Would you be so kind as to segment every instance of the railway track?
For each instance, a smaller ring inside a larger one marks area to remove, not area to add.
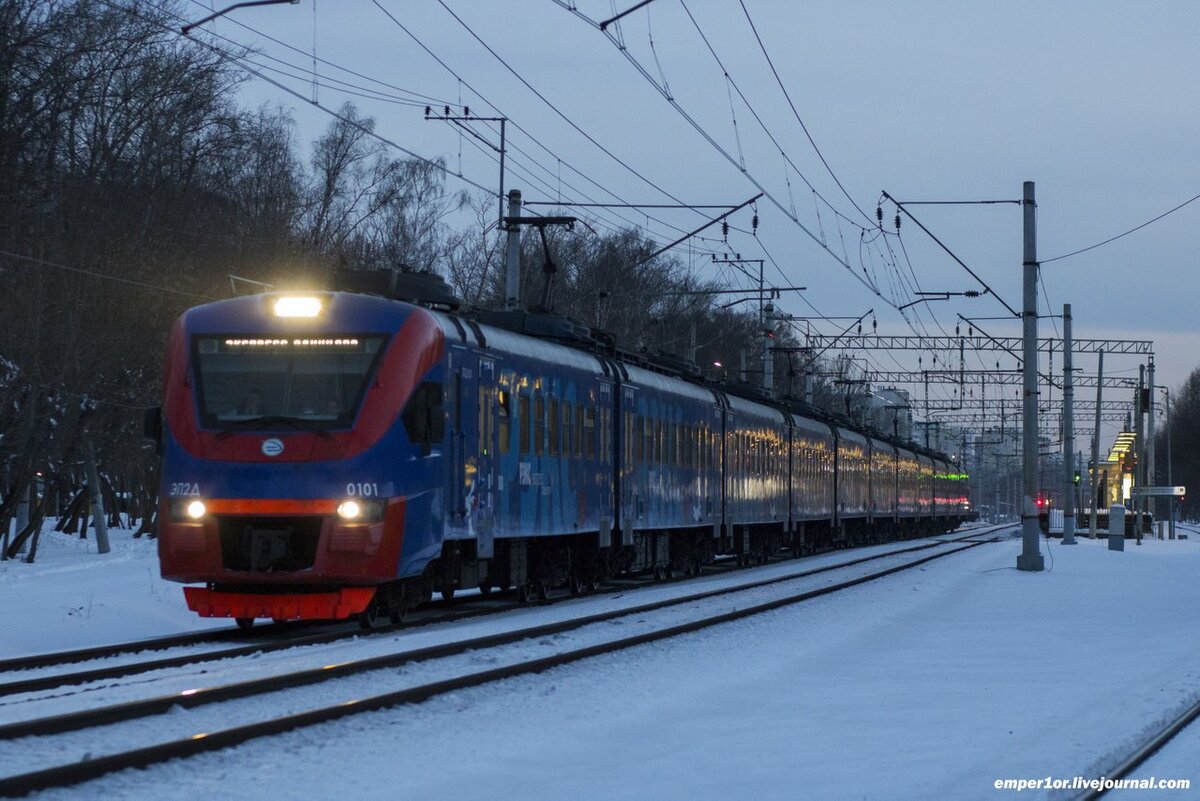
[[[57,672],[0,683],[0,698],[59,687],[111,680],[150,672],[285,650],[296,647],[321,645],[373,635],[393,633],[416,626],[440,624],[513,609],[521,605],[511,600],[460,599],[456,604],[441,602],[413,614],[402,624],[380,626],[369,631],[343,624],[277,624],[261,627],[259,637],[240,629],[224,629],[212,632],[198,632],[96,647],[0,660],[0,674],[14,671],[42,669],[122,656],[212,643],[235,642],[233,647],[200,652],[193,651],[174,656],[118,663],[65,673]],[[612,592],[653,583],[648,578],[622,582],[607,591]],[[1003,527],[989,527],[961,534],[985,536],[987,532]],[[304,633],[314,628],[322,629],[314,633]]]
[[[1195,722],[1200,716],[1200,699],[1144,741],[1116,765],[1102,772],[1103,776],[1114,781],[1128,778],[1146,763],[1175,737]],[[1092,801],[1109,795],[1110,789],[1097,788],[1088,790],[1076,797],[1075,801]]]
[[[0,796],[19,796],[35,790],[71,785],[130,767],[145,767],[163,761],[236,745],[242,742],[377,709],[425,700],[445,693],[550,668],[698,630],[846,589],[998,540],[986,538],[1005,526],[968,532],[962,535],[801,571],[700,591],[567,619],[363,659],[230,684],[192,689],[174,694],[0,726],[0,741],[88,732],[90,740],[109,742],[109,736],[97,737],[94,728],[137,720],[179,709],[185,710],[273,693],[281,694],[314,684],[358,677],[359,684],[377,692],[363,694],[360,687],[341,696],[354,699],[312,708],[311,701],[299,711],[194,734],[0,779]],[[394,682],[403,666],[406,673],[415,672],[414,665],[434,666],[467,655],[467,670],[427,667],[432,674],[408,686],[377,693],[384,679]],[[480,651],[500,654],[506,648],[514,652],[507,664],[476,669]],[[854,574],[814,588],[810,579],[839,571]],[[548,656],[531,655],[573,637],[582,641]],[[644,618],[654,613],[668,619],[660,625],[647,625]],[[641,631],[614,638],[610,636],[619,622],[624,632],[643,627]],[[889,564],[862,571],[859,566],[883,560]],[[731,611],[729,600],[739,594],[746,596]],[[70,753],[72,747],[59,745],[55,753]],[[39,740],[39,750],[56,742]],[[707,603],[710,612],[696,614]]]

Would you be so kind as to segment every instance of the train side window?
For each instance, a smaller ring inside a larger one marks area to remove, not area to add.
[[[443,440],[445,432],[445,415],[443,405],[443,389],[441,384],[436,382],[424,382],[417,387],[407,405],[403,414],[403,420],[408,436],[413,443],[425,446],[424,451],[428,454],[430,444]]]
[[[575,414],[573,432],[574,454],[577,459],[583,456],[583,424],[584,410],[582,405],[575,405]]]
[[[594,458],[596,453],[595,444],[596,433],[595,422],[595,410],[591,408],[585,408],[583,418],[583,456],[589,459]]]
[[[557,400],[553,398],[549,400],[548,421],[548,426],[549,440],[547,448],[548,455],[557,456],[559,452],[559,404]]]
[[[534,397],[533,413],[534,415],[533,430],[534,444],[534,451],[536,455],[542,455],[545,451],[546,426],[545,413],[545,401],[541,393],[536,393]]]
[[[497,411],[498,421],[498,449],[500,454],[507,454],[510,449],[511,415],[511,402],[510,393],[501,389],[498,393]]]
[[[564,401],[561,408],[562,418],[561,417],[560,444],[561,454],[565,457],[570,457],[572,453],[572,407],[570,403]]]
[[[519,453],[522,455],[526,455],[530,452],[531,440],[530,400],[528,395],[520,394],[518,397],[518,431]]]

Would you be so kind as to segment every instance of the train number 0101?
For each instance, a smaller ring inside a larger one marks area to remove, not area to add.
[[[379,497],[381,494],[377,483],[367,483],[351,482],[346,485],[346,495],[353,497]]]

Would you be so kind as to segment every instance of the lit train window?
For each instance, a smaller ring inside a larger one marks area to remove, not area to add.
[[[498,394],[497,410],[498,422],[498,449],[501,454],[506,454],[510,451],[511,407],[510,393],[501,389]]]
[[[523,456],[529,454],[531,447],[531,440],[530,399],[527,394],[519,394],[518,399],[518,431],[519,453]]]
[[[545,409],[545,401],[541,393],[536,393],[534,399],[534,423],[533,427],[534,437],[534,448],[536,455],[543,455],[545,451],[546,428]]]

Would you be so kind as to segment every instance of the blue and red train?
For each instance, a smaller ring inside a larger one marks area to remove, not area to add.
[[[159,550],[163,577],[185,583],[187,602],[199,615],[234,617],[245,627],[256,619],[357,618],[365,625],[400,615],[439,592],[516,588],[520,597],[544,596],[557,585],[579,593],[622,571],[693,572],[720,555],[758,562],[780,549],[804,550],[949,531],[970,516],[963,483],[943,457],[804,414],[779,402],[706,382],[596,343],[584,329],[560,319],[522,313],[463,316],[452,308],[393,299],[413,294],[393,291],[392,296],[345,292],[257,295],[212,303],[186,311],[170,332],[159,435],[162,458]]]

